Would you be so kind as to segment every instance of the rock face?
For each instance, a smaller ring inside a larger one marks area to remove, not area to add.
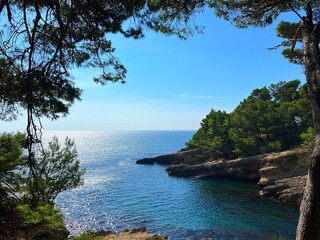
[[[306,176],[294,176],[296,177],[291,177],[280,179],[275,181],[271,184],[267,186],[262,187],[261,194],[268,197],[276,198],[286,203],[291,203],[297,205],[299,205],[302,199],[303,195],[303,191],[305,186],[306,180]]]
[[[298,204],[301,202],[303,195],[303,191],[305,186],[307,169],[307,164],[299,164],[299,160],[303,158],[303,152],[296,150],[295,151],[291,150],[275,154],[270,154],[266,159],[266,164],[258,171],[261,177],[258,185],[262,188],[261,193],[263,195],[277,198],[284,202]]]
[[[209,160],[204,163],[193,165],[184,164],[173,165],[169,166],[166,170],[170,176],[184,177],[207,178],[226,178],[243,180],[248,181],[254,181],[256,182],[260,179],[259,170],[266,162],[264,154],[258,156],[245,158],[227,161],[228,160]]]
[[[188,149],[172,154],[165,155],[154,158],[148,158],[136,161],[140,164],[152,164],[156,163],[160,164],[169,165],[166,170],[170,176],[193,178],[225,178],[243,181],[248,181],[257,183],[261,189],[261,195],[277,199],[284,202],[295,204],[299,204],[302,199],[307,170],[306,165],[299,165],[299,159],[301,159],[301,150],[292,150],[278,153],[264,154],[256,156],[236,159],[232,160],[217,159],[210,151],[199,149]]]

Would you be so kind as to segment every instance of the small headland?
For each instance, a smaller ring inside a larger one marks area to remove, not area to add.
[[[238,181],[254,182],[261,188],[260,194],[264,196],[295,205],[299,205],[302,199],[307,171],[307,164],[302,162],[305,151],[301,149],[296,149],[275,153],[271,153],[248,157],[229,160],[221,159],[217,159],[215,155],[210,150],[197,148],[198,149],[183,149],[176,153],[159,156],[152,158],[139,159],[136,164],[155,164],[167,165],[166,171],[170,176],[187,178],[210,179],[214,178],[231,179]]]

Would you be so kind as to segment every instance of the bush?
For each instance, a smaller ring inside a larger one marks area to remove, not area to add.
[[[32,210],[29,204],[21,204],[16,207],[16,212],[17,216],[23,224],[27,226],[25,235],[29,237],[34,240],[61,240],[66,239],[69,234],[64,225],[62,213],[51,204],[40,204]]]
[[[84,233],[79,236],[73,236],[68,239],[72,240],[101,240],[106,236],[103,236],[103,234],[92,232],[88,232],[90,233]]]

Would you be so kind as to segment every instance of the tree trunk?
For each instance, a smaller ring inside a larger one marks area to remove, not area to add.
[[[310,158],[310,164],[307,177],[306,186],[303,199],[300,206],[300,215],[296,239],[299,240],[320,240],[320,197],[319,193],[320,187],[320,136],[318,133],[316,136],[314,149],[312,154]]]
[[[315,130],[315,141],[312,153],[309,160],[310,160],[304,196],[300,206],[300,216],[297,231],[296,240],[320,240],[320,54],[318,42],[319,36],[307,26],[304,33],[305,38],[304,39],[305,71],[310,93],[312,108],[313,121]]]

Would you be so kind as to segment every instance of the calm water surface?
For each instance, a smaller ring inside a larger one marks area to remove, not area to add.
[[[82,167],[87,169],[85,176],[85,184],[81,187],[72,191],[61,194],[57,199],[57,203],[64,213],[67,226],[72,234],[77,234],[90,230],[109,230],[118,231],[141,227],[145,227],[152,232],[167,235],[172,239],[178,240],[187,238],[196,239],[207,237],[212,237],[218,240],[237,239],[241,240],[274,239],[280,235],[288,239],[294,239],[296,226],[298,218],[298,209],[271,201],[259,196],[258,189],[255,184],[249,184],[218,180],[195,180],[174,178],[167,175],[164,167],[156,165],[136,165],[135,161],[141,158],[174,152],[184,147],[184,143],[192,137],[194,131],[118,131],[106,132],[65,131],[61,132],[45,132],[45,140],[55,135],[62,141],[66,135],[72,137],[76,142]]]

